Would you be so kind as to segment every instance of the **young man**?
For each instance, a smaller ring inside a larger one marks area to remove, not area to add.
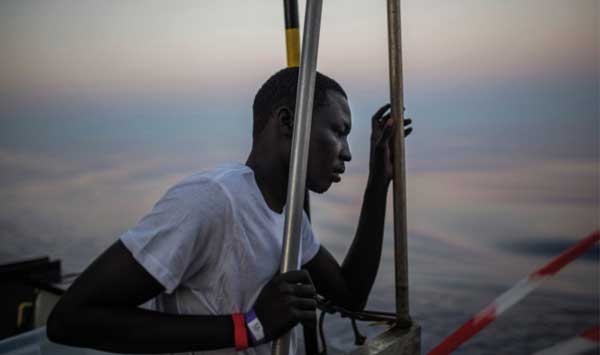
[[[283,228],[298,73],[296,69],[283,69],[269,78],[256,95],[254,105],[253,145],[246,164],[230,164],[188,177],[167,191],[150,213],[93,262],[75,282],[54,309],[48,321],[48,337],[55,342],[116,352],[135,353],[167,353],[204,351],[208,353],[231,354],[244,347],[243,339],[248,340],[247,354],[271,354],[271,341],[301,322],[315,319],[316,292],[346,308],[357,310],[364,307],[377,272],[381,252],[387,191],[392,177],[389,143],[394,121],[386,113],[390,105],[384,106],[373,116],[369,176],[356,235],[341,267],[317,240],[305,215],[302,227],[301,270],[278,275],[282,251]],[[317,73],[307,173],[307,188],[318,193],[326,192],[333,182],[339,182],[351,155],[347,140],[351,127],[351,118],[346,93],[333,79]],[[137,307],[152,299],[151,310]]]

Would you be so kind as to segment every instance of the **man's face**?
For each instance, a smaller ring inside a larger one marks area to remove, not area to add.
[[[330,90],[327,94],[327,104],[317,108],[313,115],[311,133],[307,172],[307,187],[312,191],[319,193],[327,191],[332,183],[340,181],[345,168],[345,162],[352,160],[347,138],[351,128],[351,116],[348,102],[341,94]]]

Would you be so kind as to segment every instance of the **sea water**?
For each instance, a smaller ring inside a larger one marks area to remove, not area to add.
[[[494,150],[484,141],[446,141],[434,124],[415,122],[415,132],[407,140],[407,200],[410,316],[422,326],[422,348],[425,353],[507,289],[598,227],[598,163],[593,154],[533,156],[527,146]],[[37,117],[33,108],[30,115],[5,116],[1,135],[0,175],[0,259],[4,260],[33,255],[45,255],[62,260],[64,272],[79,272],[144,215],[170,186],[193,171],[209,169],[225,161],[244,161],[250,145],[249,124],[237,125],[244,113],[214,114],[209,122],[198,119],[203,113],[191,111],[168,122],[169,110],[137,116],[115,115],[106,118],[92,109],[73,112],[73,116]],[[572,263],[458,349],[457,354],[528,354],[568,339],[598,323],[598,247]],[[323,195],[311,194],[313,228],[320,241],[341,263],[350,245],[355,232],[368,173],[369,123],[356,117],[350,141],[354,156],[340,182]],[[392,200],[391,190],[388,198],[383,252],[378,275],[366,308],[395,312]],[[351,350],[355,344],[349,321],[330,314],[324,319],[328,348],[333,354]],[[383,331],[385,327],[359,321],[360,332],[371,337]],[[485,136],[486,131],[471,130],[469,134]],[[361,117],[367,114],[358,110],[355,116]]]

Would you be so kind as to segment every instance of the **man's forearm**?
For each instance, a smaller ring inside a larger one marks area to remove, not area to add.
[[[78,316],[63,317],[68,320],[68,324],[63,324],[59,313],[48,322],[48,333],[51,340],[73,346],[88,347],[107,351],[127,353],[160,353],[194,351],[233,347],[234,343],[232,318],[228,315],[219,316],[175,315],[135,308],[88,306],[69,312],[76,312]]]
[[[342,273],[354,300],[355,308],[359,309],[364,307],[378,271],[381,255],[384,228],[386,205],[387,192],[389,185],[389,180],[370,176],[365,191],[358,225],[355,237],[342,265]]]

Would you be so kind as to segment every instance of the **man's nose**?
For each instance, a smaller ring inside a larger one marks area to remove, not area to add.
[[[347,162],[351,161],[352,157],[352,156],[349,145],[346,141],[340,154],[340,158],[344,161]]]

